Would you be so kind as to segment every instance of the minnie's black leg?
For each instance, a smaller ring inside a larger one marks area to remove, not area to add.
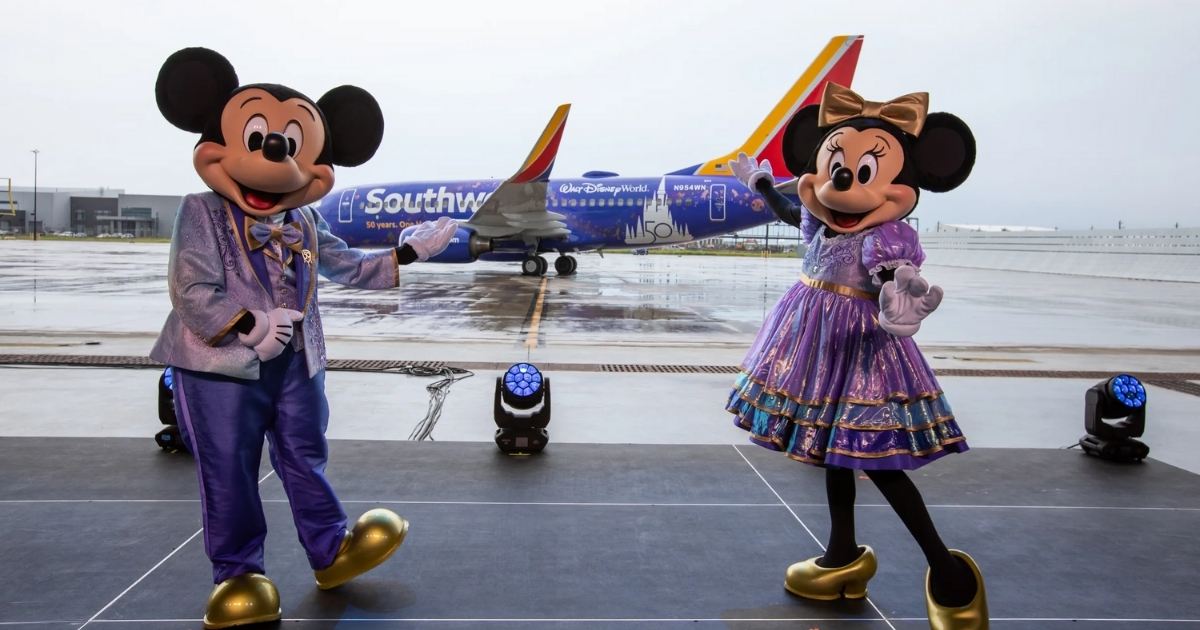
[[[830,535],[824,556],[816,564],[824,568],[837,568],[847,566],[861,555],[855,539],[854,506],[856,495],[854,470],[840,468],[826,468],[826,484],[831,523]]]
[[[898,470],[866,471],[869,476],[908,529],[926,556],[930,569],[930,590],[934,600],[941,606],[952,608],[965,606],[971,602],[978,587],[973,572],[965,563],[951,555],[936,531],[919,491],[906,474]]]

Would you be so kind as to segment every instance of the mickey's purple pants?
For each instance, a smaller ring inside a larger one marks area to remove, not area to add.
[[[304,355],[288,346],[280,356],[261,365],[259,381],[248,380],[175,368],[174,395],[181,434],[195,457],[200,484],[205,550],[212,563],[214,584],[245,573],[264,573],[263,545],[267,530],[259,493],[259,469],[264,437],[269,440],[270,461],[288,496],[300,540],[314,571],[331,566],[346,530],[347,517],[324,475],[328,451],[324,435],[329,413],[324,391],[324,371],[310,379]]]

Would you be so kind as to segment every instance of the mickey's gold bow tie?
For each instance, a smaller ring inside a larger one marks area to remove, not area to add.
[[[293,222],[283,225],[276,225],[258,221],[250,217],[246,217],[245,222],[246,237],[251,251],[261,248],[269,241],[276,240],[292,251],[298,253],[302,252],[302,230],[299,222]]]
[[[818,116],[818,126],[828,127],[853,118],[872,118],[881,119],[914,136],[919,136],[927,115],[929,98],[926,92],[908,94],[884,103],[867,101],[851,90],[835,83],[828,82],[823,93]]]

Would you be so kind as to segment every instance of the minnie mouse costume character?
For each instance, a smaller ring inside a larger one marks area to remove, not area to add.
[[[274,83],[240,86],[232,65],[216,51],[189,47],[168,57],[155,84],[158,107],[167,120],[183,130],[202,134],[193,154],[194,168],[211,191],[184,197],[172,235],[168,280],[173,308],[150,356],[174,368],[174,394],[181,432],[195,458],[199,479],[206,553],[213,564],[214,584],[204,619],[205,628],[220,628],[281,619],[278,591],[264,573],[263,546],[267,530],[257,485],[264,436],[269,441],[269,458],[286,491],[300,538],[320,589],[333,588],[379,565],[394,553],[405,537],[409,523],[387,509],[368,510],[349,531],[345,512],[324,474],[327,458],[325,432],[329,411],[324,391],[325,348],[317,297],[317,275],[360,289],[385,289],[399,286],[398,267],[443,252],[457,225],[447,217],[421,226],[398,248],[370,253],[348,248],[309,205],[327,195],[334,185],[334,166],[357,166],[372,158],[382,139],[384,118],[372,95],[352,85],[335,88],[315,102],[295,90]]]
[[[941,303],[942,291],[918,276],[924,257],[915,230],[900,220],[915,209],[921,188],[935,193],[953,190],[966,180],[975,162],[975,141],[967,125],[950,113],[928,113],[928,94],[912,94],[884,103],[867,102],[847,88],[828,82],[820,104],[800,109],[785,129],[783,156],[790,172],[799,174],[798,207],[776,190],[770,166],[741,154],[729,166],[742,183],[759,192],[780,219],[801,229],[807,248],[800,281],[786,292],[767,317],[743,364],[727,405],[738,426],[751,432],[754,442],[805,463],[824,467],[832,528],[825,555],[789,566],[784,587],[796,595],[814,599],[863,598],[877,565],[873,550],[854,541],[855,470],[862,470],[874,482],[917,541],[927,559],[926,606],[934,630],[986,629],[988,617],[983,579],[973,560],[965,553],[947,549],[939,537],[920,494],[906,473],[950,453],[967,451],[967,445],[933,373],[912,338],[922,322]]]

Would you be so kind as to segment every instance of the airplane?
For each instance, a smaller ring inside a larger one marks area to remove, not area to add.
[[[522,276],[543,276],[550,266],[542,254],[558,253],[553,267],[561,277],[576,274],[577,262],[572,253],[619,248],[653,248],[702,240],[767,224],[776,219],[758,194],[742,185],[730,172],[727,162],[741,152],[771,162],[779,190],[794,198],[796,179],[786,168],[780,148],[786,124],[801,107],[818,102],[827,81],[850,87],[862,44],[863,36],[835,36],[740,148],[722,157],[655,177],[622,177],[607,171],[589,171],[580,178],[550,178],[571,105],[559,106],[521,167],[508,179],[390,183],[337,189],[315,204],[333,233],[355,248],[391,247],[422,223],[447,215],[460,221],[449,247],[427,261],[437,263],[469,263],[478,260],[521,261]]]

